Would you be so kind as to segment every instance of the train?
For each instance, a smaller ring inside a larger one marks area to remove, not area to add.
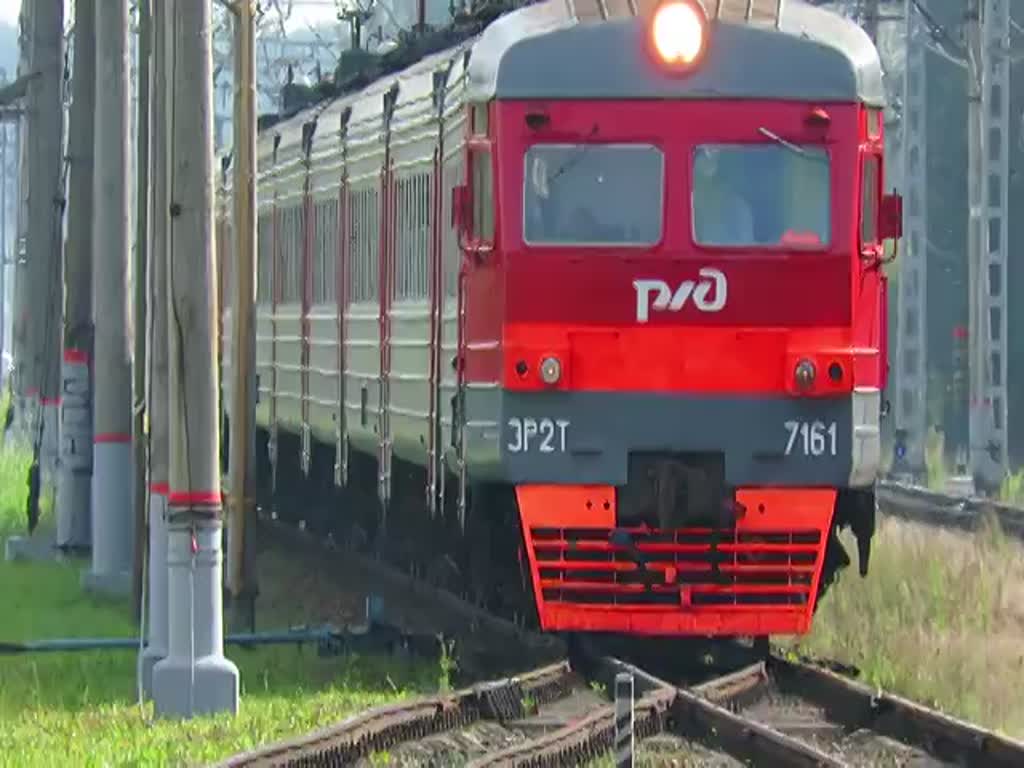
[[[503,7],[463,36],[390,72],[379,68],[350,88],[261,128],[258,138],[255,370],[258,481],[279,514],[356,551],[376,554],[494,611],[549,633],[768,638],[809,632],[821,596],[852,561],[837,533],[850,528],[866,575],[874,529],[888,365],[886,267],[902,234],[902,199],[885,189],[884,92],[879,56],[870,38],[852,21],[800,0],[549,0]],[[226,172],[217,195],[222,370],[231,362],[231,179]],[[229,425],[231,377],[222,375],[222,414]]]

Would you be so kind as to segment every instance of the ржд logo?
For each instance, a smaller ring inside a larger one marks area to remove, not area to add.
[[[654,279],[639,279],[632,281],[637,294],[636,317],[638,323],[648,323],[650,310],[679,312],[691,297],[693,305],[700,311],[711,313],[720,311],[724,308],[727,298],[727,283],[725,275],[719,270],[712,268],[700,268],[699,275],[702,279],[697,281],[691,280],[684,280],[674,292],[665,281]]]

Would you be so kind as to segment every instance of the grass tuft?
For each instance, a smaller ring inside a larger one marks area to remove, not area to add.
[[[944,492],[946,488],[949,473],[947,468],[945,456],[945,436],[943,432],[937,430],[930,426],[926,437],[925,450],[925,462],[927,474],[927,487],[933,491]]]
[[[865,682],[1018,738],[1024,737],[1024,701],[1019,692],[1024,686],[1024,648],[1019,639],[1024,629],[1024,548],[1001,533],[995,519],[986,519],[977,534],[950,532],[883,517],[873,546],[869,575],[861,580],[854,567],[846,571],[821,603],[810,635],[786,645],[800,652],[836,659],[859,666]],[[844,535],[844,544],[853,552],[854,542]]]

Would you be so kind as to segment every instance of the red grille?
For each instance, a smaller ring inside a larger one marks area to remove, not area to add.
[[[681,606],[713,608],[783,606],[807,606],[810,600],[821,547],[820,530],[764,531],[693,529],[674,530],[530,527],[530,537],[535,556],[542,600],[547,604],[644,607],[678,610]]]

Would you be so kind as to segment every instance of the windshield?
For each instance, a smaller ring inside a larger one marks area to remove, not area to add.
[[[651,145],[546,144],[530,147],[525,158],[524,201],[524,240],[530,245],[652,245],[660,240],[662,231],[663,155],[659,149]]]
[[[694,155],[693,204],[694,238],[701,245],[761,247],[785,246],[823,249],[830,241],[830,167],[827,152],[819,147],[802,147],[774,145],[703,145],[698,147]]]

